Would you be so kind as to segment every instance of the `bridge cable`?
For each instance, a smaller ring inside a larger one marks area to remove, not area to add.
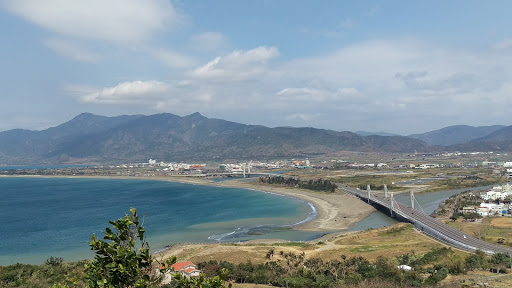
[[[421,212],[425,215],[427,215],[423,209],[420,204],[414,196],[414,200],[417,205],[420,209],[421,210],[415,209],[416,210],[417,210]]]

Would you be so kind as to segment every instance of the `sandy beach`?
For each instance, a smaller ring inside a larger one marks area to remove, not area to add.
[[[295,197],[311,203],[315,206],[318,214],[316,218],[309,222],[294,226],[293,229],[304,231],[336,231],[345,230],[357,222],[361,221],[375,211],[373,207],[367,204],[355,197],[342,192],[333,193],[319,192],[315,192],[302,189],[251,184],[235,180],[221,183],[221,186],[235,187],[260,190],[283,195]]]

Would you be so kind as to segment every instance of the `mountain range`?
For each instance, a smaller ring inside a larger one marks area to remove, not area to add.
[[[498,131],[506,127],[501,125],[483,126],[476,127],[465,125],[455,125],[453,126],[449,126],[441,129],[420,134],[416,134],[408,135],[408,137],[424,141],[429,145],[434,145],[447,146],[465,143],[476,140],[477,141],[484,141],[489,139],[490,134]]]
[[[167,113],[151,115],[136,115],[108,117],[84,113],[58,126],[39,131],[17,129],[0,132],[0,164],[112,163],[145,162],[151,158],[166,161],[220,161],[230,159],[271,159],[315,156],[339,151],[384,152],[407,153],[417,151],[440,151],[445,150],[474,151],[500,150],[512,148],[512,126],[496,126],[474,127],[461,125],[448,127],[434,131],[406,136],[388,136],[374,135],[362,136],[352,132],[309,128],[279,127],[273,128],[257,125],[247,125],[219,119],[212,119],[196,113],[182,117]]]

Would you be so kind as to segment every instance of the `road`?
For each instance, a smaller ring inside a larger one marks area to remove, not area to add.
[[[510,249],[483,241],[466,234],[428,215],[424,214],[420,211],[411,208],[394,200],[391,203],[391,197],[386,197],[370,194],[370,201],[374,203],[390,210],[391,205],[393,205],[393,214],[398,215],[402,218],[410,222],[427,235],[447,244],[467,251],[473,251],[480,250],[487,254],[502,253],[512,255],[512,249]],[[356,189],[341,184],[337,184],[341,189],[346,192],[356,196],[366,201],[368,200],[368,191]]]

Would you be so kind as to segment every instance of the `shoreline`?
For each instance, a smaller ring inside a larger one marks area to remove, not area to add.
[[[136,176],[65,176],[57,175],[53,176],[43,175],[2,175],[0,178],[4,177],[13,178],[46,178],[91,179],[146,180],[174,182],[188,184],[246,189],[286,196],[296,198],[303,201],[316,209],[316,217],[308,221],[303,220],[292,226],[293,230],[312,232],[342,232],[349,229],[353,225],[358,222],[363,220],[376,210],[372,207],[355,197],[342,192],[342,193],[313,192],[303,189],[252,184],[245,181],[241,181],[237,179],[218,182],[203,178],[175,176],[162,177]]]

